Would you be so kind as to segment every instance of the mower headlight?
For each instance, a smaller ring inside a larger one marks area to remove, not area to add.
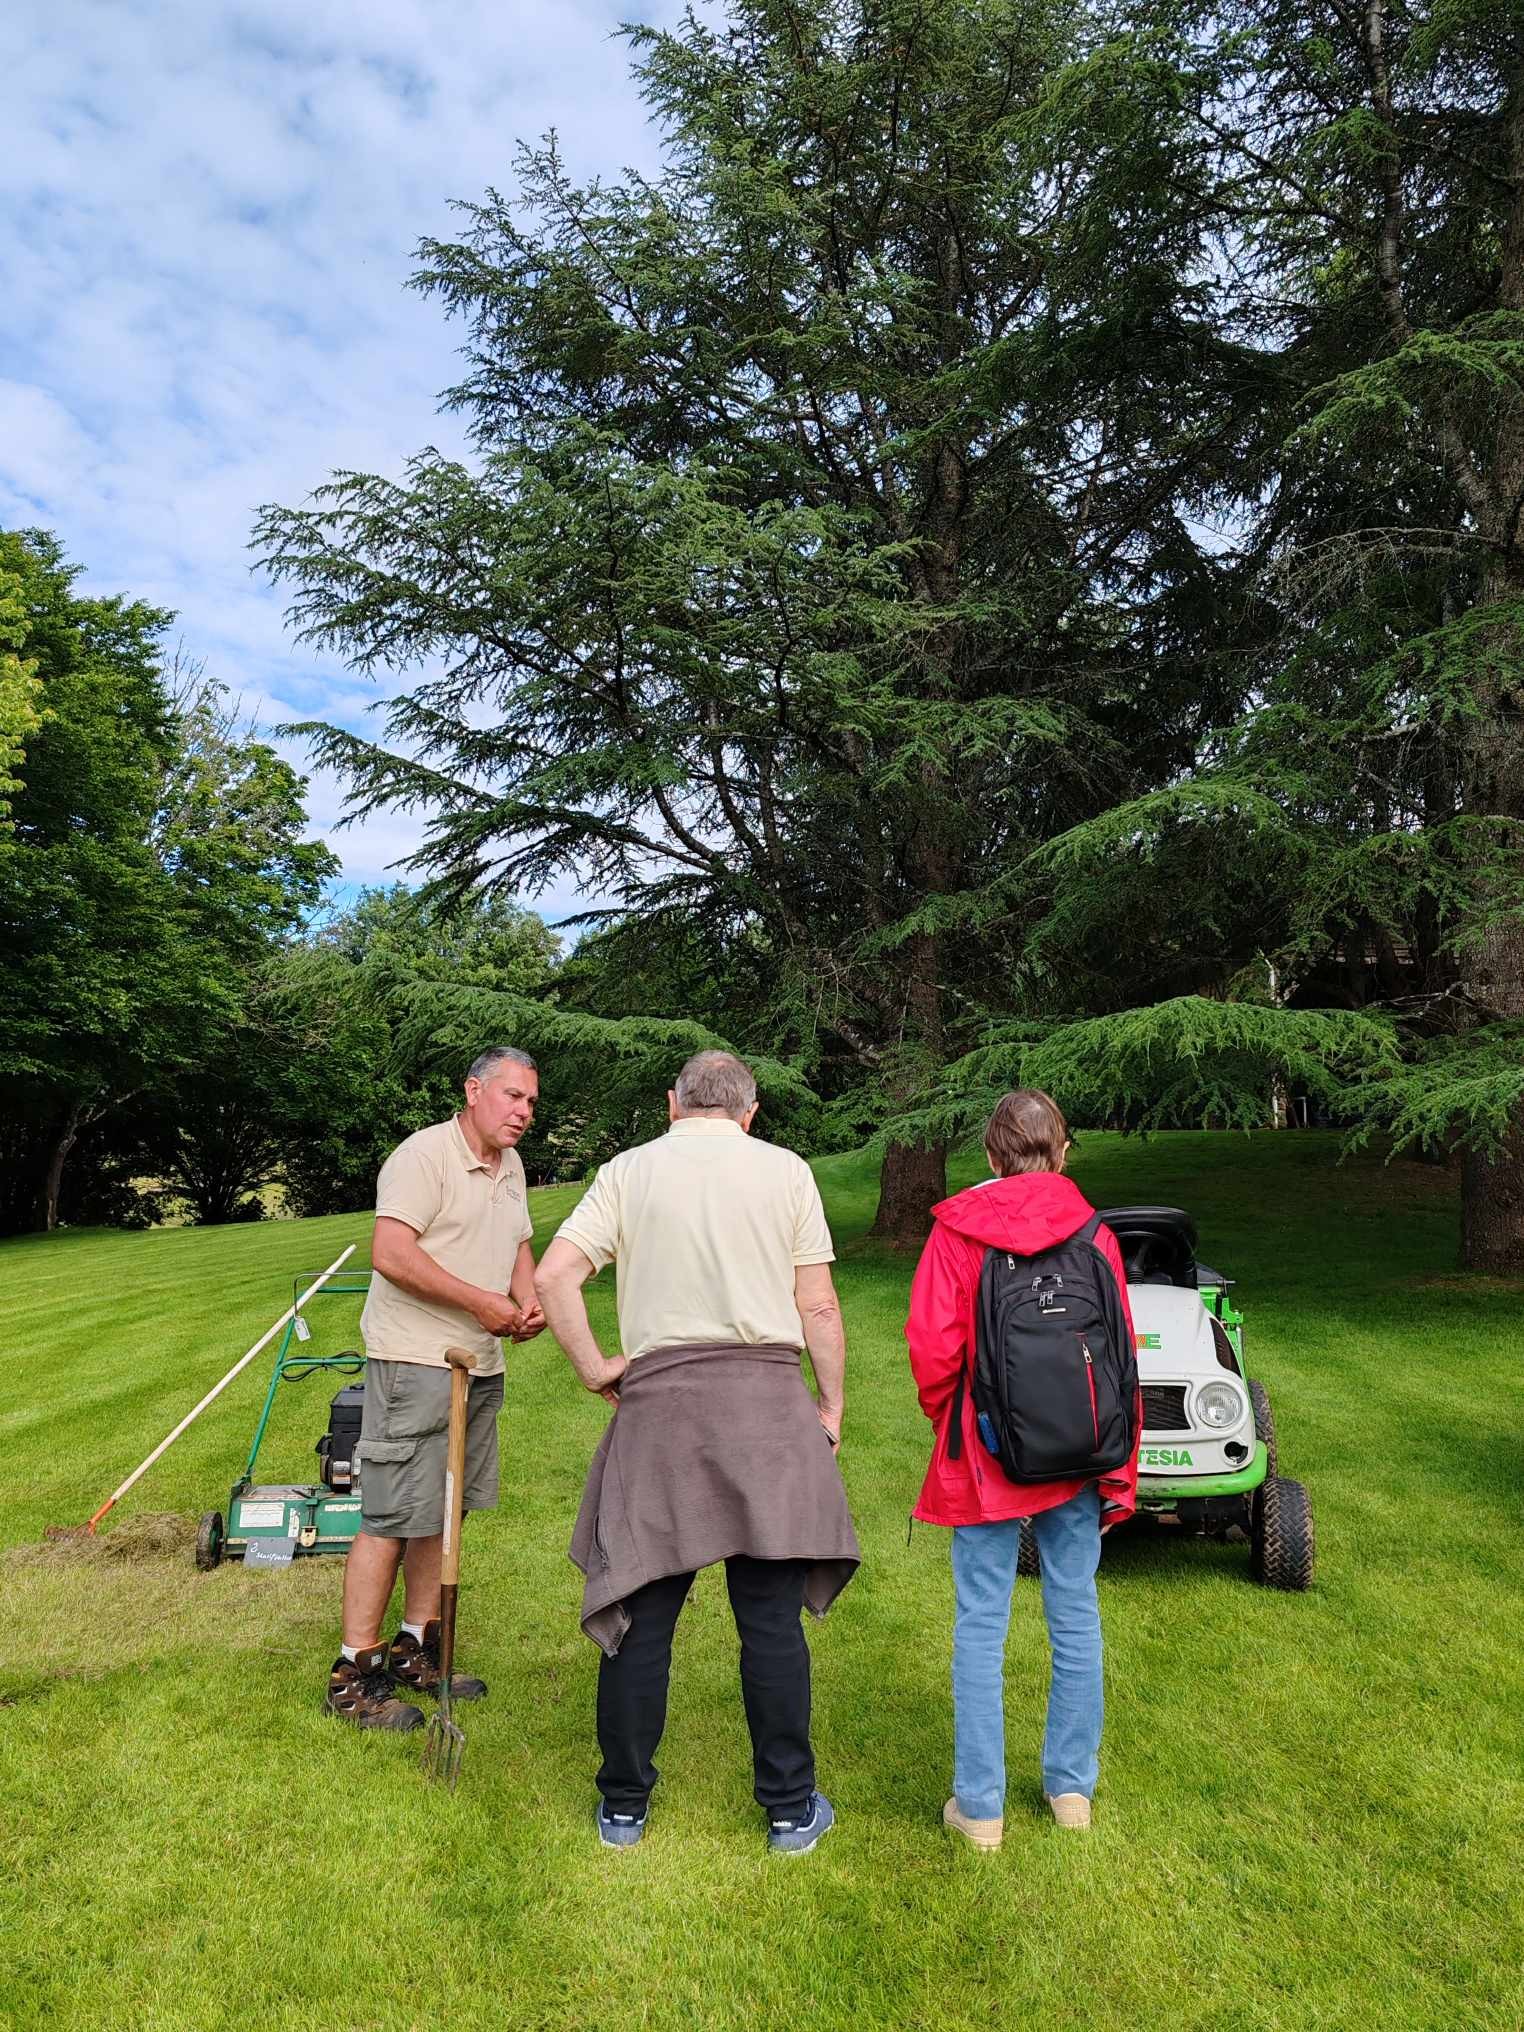
[[[1215,1430],[1227,1430],[1241,1423],[1245,1414],[1245,1399],[1236,1386],[1226,1381],[1211,1381],[1199,1388],[1196,1394],[1194,1407],[1197,1423]]]

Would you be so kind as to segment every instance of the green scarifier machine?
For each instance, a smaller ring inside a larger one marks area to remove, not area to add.
[[[1137,1491],[1137,1511],[1188,1533],[1231,1542],[1249,1541],[1251,1577],[1268,1587],[1300,1592],[1312,1585],[1315,1534],[1309,1498],[1303,1483],[1280,1475],[1275,1427],[1267,1391],[1245,1368],[1243,1316],[1229,1296],[1234,1281],[1196,1259],[1196,1226],[1189,1215],[1176,1207],[1134,1206],[1101,1213],[1123,1252],[1144,1410]],[[1035,1538],[1024,1529],[1018,1557],[1022,1573],[1038,1573]]]
[[[361,1504],[354,1453],[363,1402],[363,1383],[354,1382],[340,1389],[330,1405],[328,1431],[317,1441],[321,1480],[314,1484],[257,1484],[253,1476],[279,1388],[321,1374],[353,1379],[364,1373],[365,1355],[352,1349],[324,1355],[312,1350],[313,1329],[305,1311],[323,1299],[364,1296],[371,1280],[369,1270],[335,1275],[301,1300],[312,1273],[294,1279],[292,1315],[278,1344],[274,1367],[246,1462],[229,1495],[226,1512],[210,1511],[200,1518],[195,1555],[197,1568],[210,1571],[226,1559],[242,1559],[246,1565],[281,1566],[313,1553],[346,1553],[360,1527]]]

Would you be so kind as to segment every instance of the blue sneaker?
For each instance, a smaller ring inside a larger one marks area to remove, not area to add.
[[[596,1823],[600,1841],[605,1846],[616,1848],[630,1848],[639,1843],[644,1835],[647,1815],[643,1813],[639,1816],[609,1812],[605,1802],[600,1801],[596,1816]]]
[[[811,1795],[807,1816],[797,1820],[770,1820],[767,1845],[769,1850],[780,1853],[801,1854],[810,1852],[835,1824],[835,1813],[829,1800],[822,1794],[816,1792]]]

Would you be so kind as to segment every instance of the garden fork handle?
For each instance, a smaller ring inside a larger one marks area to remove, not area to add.
[[[468,1391],[477,1356],[473,1351],[453,1346],[445,1350],[450,1370],[451,1393],[448,1434],[441,1564],[440,1641],[441,1705],[446,1716],[449,1712],[449,1689],[452,1674],[462,1526]]]

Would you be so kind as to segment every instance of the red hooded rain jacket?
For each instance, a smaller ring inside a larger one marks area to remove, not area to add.
[[[921,1408],[935,1428],[934,1451],[913,1516],[928,1523],[955,1526],[1012,1520],[1056,1507],[1081,1492],[1085,1479],[1029,1484],[1012,1483],[978,1440],[971,1389],[963,1393],[961,1458],[950,1459],[947,1448],[956,1385],[974,1344],[978,1287],[985,1251],[990,1245],[1028,1256],[1059,1243],[1082,1229],[1094,1211],[1076,1185],[1062,1174],[1041,1172],[990,1180],[948,1198],[933,1209],[933,1225],[914,1276],[906,1335]],[[1113,1520],[1135,1509],[1138,1441],[1127,1464],[1098,1479],[1104,1510]],[[1121,1254],[1112,1232],[1103,1225],[1095,1237],[1117,1280],[1129,1335],[1134,1332]],[[1141,1403],[1135,1426],[1141,1439]]]

